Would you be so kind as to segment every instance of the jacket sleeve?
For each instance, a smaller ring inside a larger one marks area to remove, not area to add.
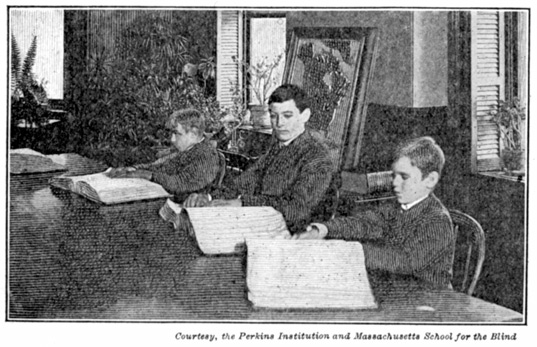
[[[356,216],[342,217],[331,220],[324,223],[328,229],[327,238],[341,239],[349,241],[357,241],[381,239],[384,231],[388,226],[383,213],[379,211],[367,211],[362,214]]]
[[[322,159],[320,160],[307,162],[300,170],[297,178],[292,186],[283,195],[279,196],[256,194],[253,188],[257,181],[256,172],[258,171],[253,170],[244,177],[242,183],[244,189],[240,189],[243,193],[242,199],[245,206],[271,206],[282,213],[287,222],[292,223],[296,223],[309,217],[313,208],[319,204],[329,186],[332,176],[332,169],[330,159]]]
[[[261,169],[264,165],[266,155],[260,158],[256,161],[246,170],[233,180],[233,184],[227,185],[219,188],[213,189],[210,193],[213,199],[235,199],[254,192],[259,179],[261,179]]]
[[[161,157],[156,160],[156,161],[148,163],[138,164],[134,165],[133,167],[137,169],[142,169],[151,171],[155,170],[158,166],[166,164],[167,162],[171,162],[175,157],[180,155],[182,154],[176,151],[170,150],[171,153]]]
[[[187,165],[181,164],[178,157],[173,158],[166,164],[167,170],[155,170],[155,165],[140,166],[136,168],[145,168],[153,173],[151,180],[163,186],[164,189],[173,194],[178,195],[183,193],[194,192],[201,190],[210,184],[215,180],[219,170],[219,161],[217,153],[209,152],[200,152],[198,156],[193,156]]]
[[[365,215],[335,219],[326,223],[328,230],[328,237],[362,242],[367,268],[373,270],[383,270],[395,273],[413,275],[417,275],[431,264],[451,250],[454,240],[451,222],[448,216],[434,216],[416,224],[406,237],[400,237],[401,231],[396,229],[381,213],[368,211]]]
[[[455,241],[452,231],[452,226],[449,218],[435,218],[426,222],[417,225],[416,229],[408,239],[401,243],[387,241],[378,243],[374,242],[363,244],[367,268],[374,269],[385,270],[396,273],[413,275],[417,275],[439,259],[445,256],[446,253],[451,251]]]

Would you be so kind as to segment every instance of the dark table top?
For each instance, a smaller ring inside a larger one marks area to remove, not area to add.
[[[372,281],[374,293],[379,308],[371,310],[281,310],[254,308],[247,299],[245,273],[245,255],[207,257],[200,252],[194,239],[161,219],[157,213],[165,200],[144,201],[110,206],[99,205],[69,192],[49,187],[47,174],[10,176],[9,247],[9,319],[128,320],[217,321],[258,321],[299,322],[308,321],[331,322],[415,322],[476,323],[524,322],[521,313],[464,294],[448,290],[429,290],[405,282]],[[68,174],[84,174],[104,170],[104,166],[75,155],[67,155],[66,165],[69,169]]]

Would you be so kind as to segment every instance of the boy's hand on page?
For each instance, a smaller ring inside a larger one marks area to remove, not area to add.
[[[327,227],[323,224],[319,223],[313,223],[309,225],[308,225],[305,232],[294,234],[292,237],[293,240],[303,240],[322,239],[327,235],[328,231]]]
[[[243,202],[239,199],[232,199],[228,200],[218,199],[208,202],[207,205],[209,207],[241,207]]]
[[[148,170],[142,169],[137,169],[130,171],[128,170],[123,177],[126,178],[140,178],[148,180],[151,180],[152,176],[152,172]]]
[[[210,201],[209,195],[207,194],[202,194],[194,193],[189,195],[185,201],[183,202],[183,206],[187,208],[196,207],[204,207],[208,205]]]
[[[121,178],[126,177],[127,174],[136,170],[135,168],[131,167],[120,167],[118,168],[111,168],[105,172],[106,175],[111,178]]]
[[[113,178],[117,177],[124,168],[120,168],[122,167],[118,168],[109,168],[106,172],[105,170],[105,175],[111,178]]]

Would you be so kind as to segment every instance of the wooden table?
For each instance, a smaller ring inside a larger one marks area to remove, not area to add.
[[[157,200],[109,206],[101,206],[71,193],[50,188],[46,175],[16,175],[10,178],[9,245],[9,297],[8,316],[10,320],[45,319],[92,320],[152,320],[193,321],[354,322],[417,322],[522,324],[525,318],[518,312],[457,292],[446,290],[431,291],[405,283],[392,283],[388,281],[373,281],[375,295],[379,308],[372,310],[274,310],[254,308],[247,299],[244,255],[211,257],[203,256],[192,238],[159,218],[158,211],[164,201]],[[71,156],[67,163],[71,173],[80,174],[101,171],[103,166],[76,156]]]

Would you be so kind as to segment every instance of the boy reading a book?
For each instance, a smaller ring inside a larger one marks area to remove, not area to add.
[[[184,207],[221,206],[270,206],[282,213],[289,229],[295,231],[300,230],[311,221],[311,213],[319,205],[329,186],[333,172],[333,165],[326,147],[305,129],[310,116],[309,100],[304,90],[295,85],[287,84],[279,87],[269,97],[269,108],[273,133],[273,141],[268,151],[249,168],[234,180],[233,184],[208,194],[192,194],[184,203]]]
[[[114,178],[126,177],[143,178],[158,183],[167,191],[175,195],[177,200],[182,201],[188,194],[202,190],[215,181],[219,171],[219,156],[215,147],[204,137],[205,123],[203,115],[195,109],[184,109],[173,112],[170,116],[166,126],[171,132],[171,141],[175,150],[152,163],[142,164],[132,166],[112,169],[108,172],[108,176]]]
[[[337,218],[322,224],[318,223],[310,224],[303,233],[293,235],[293,239],[315,239],[330,238],[361,241],[364,251],[367,270],[376,270],[398,276],[416,278],[424,283],[438,287],[450,288],[455,245],[455,236],[450,215],[448,211],[432,192],[439,180],[445,159],[441,149],[431,137],[422,137],[403,143],[396,151],[392,167],[393,177],[392,187],[397,199],[397,203],[374,212],[370,211],[361,215]]]

